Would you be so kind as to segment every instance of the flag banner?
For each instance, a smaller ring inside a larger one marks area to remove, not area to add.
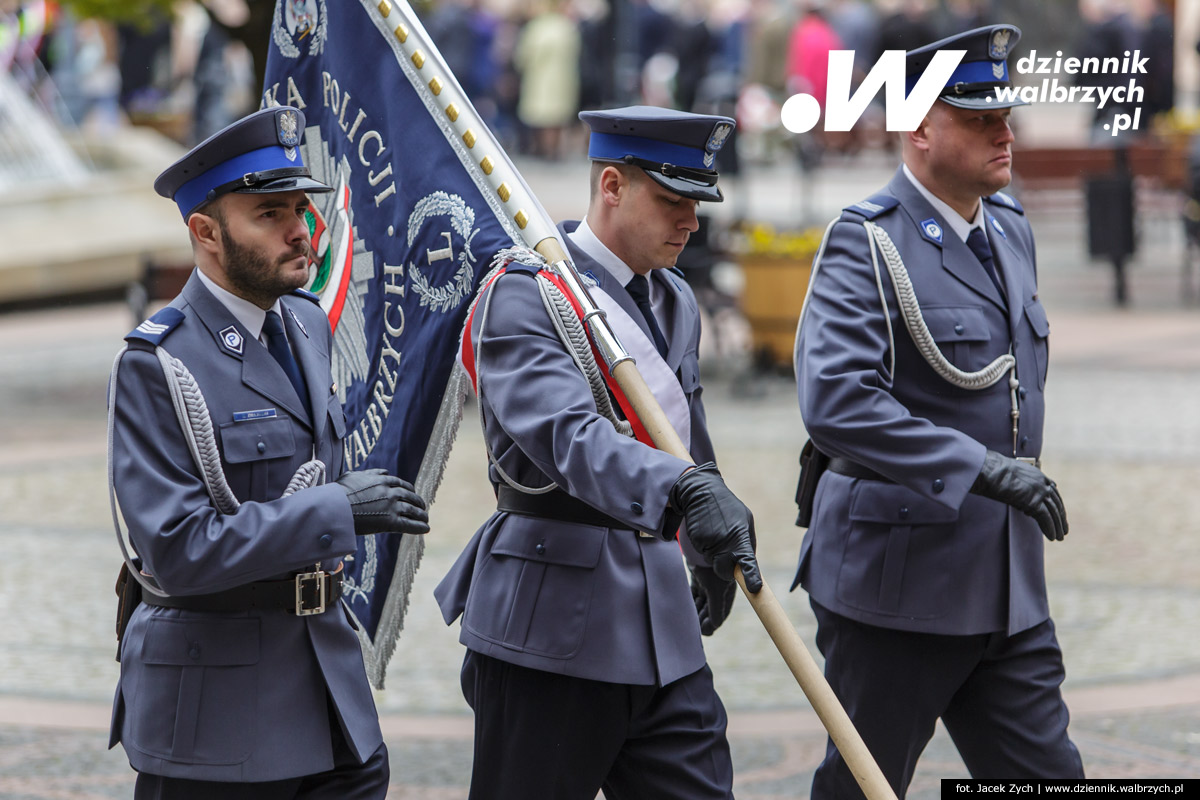
[[[432,503],[459,420],[467,383],[455,360],[463,323],[481,282],[497,253],[524,244],[532,231],[554,235],[547,217],[478,116],[406,3],[357,0],[279,0],[275,10],[263,103],[292,105],[305,111],[307,125],[301,150],[314,178],[334,187],[334,193],[311,195],[310,225],[315,255],[308,288],[319,296],[334,331],[333,377],[346,417],[345,460],[348,471],[380,467],[414,482],[419,493]],[[381,535],[359,538],[359,550],[347,567],[345,599],[359,624],[368,676],[379,689],[402,626],[412,580],[424,549],[421,536]]]

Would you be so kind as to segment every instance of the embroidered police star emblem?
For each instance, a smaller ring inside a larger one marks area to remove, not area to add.
[[[226,349],[240,356],[243,354],[244,342],[244,338],[234,326],[230,326],[220,331],[219,335],[222,343]]]
[[[293,111],[289,110],[285,110],[278,113],[276,118],[277,122],[278,141],[284,146],[290,148],[296,147],[300,140],[297,114]]]
[[[1000,60],[1007,59],[1009,43],[1011,36],[1011,30],[1003,29],[995,32],[992,37],[990,44],[989,54],[993,59]]]
[[[715,153],[722,148],[726,140],[733,130],[733,125],[722,121],[715,126],[706,143],[705,148],[706,152],[711,153]]]

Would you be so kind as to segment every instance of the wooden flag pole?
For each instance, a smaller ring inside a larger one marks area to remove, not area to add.
[[[749,592],[740,568],[735,568],[735,577],[766,630],[838,749],[868,800],[896,800],[896,796],[835,694],[766,581],[757,595]],[[611,372],[658,448],[686,461],[692,461],[689,453],[631,359],[625,359],[612,367]],[[553,265],[562,264],[573,270],[558,238],[550,237],[538,243],[534,248]]]

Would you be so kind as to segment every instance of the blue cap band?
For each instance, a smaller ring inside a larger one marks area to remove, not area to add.
[[[946,88],[958,83],[1006,83],[1010,80],[1006,61],[974,61],[960,64],[954,71],[946,83]],[[909,76],[906,80],[906,96],[911,93],[923,73]],[[993,65],[999,65],[1003,71],[998,79],[993,70]]]
[[[190,212],[205,201],[210,190],[242,178],[245,174],[269,170],[304,166],[297,148],[287,148],[276,145],[254,150],[241,154],[219,164],[183,184],[176,192],[173,198],[185,219]],[[293,151],[295,159],[288,159],[286,153],[288,149]]]
[[[588,156],[592,159],[619,161],[628,155],[654,162],[702,170],[712,170],[712,162],[705,163],[706,150],[699,148],[695,148],[664,141],[634,136],[603,133],[592,131],[590,138]]]

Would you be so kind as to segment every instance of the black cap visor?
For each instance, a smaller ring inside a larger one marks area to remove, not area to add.
[[[300,190],[310,193],[324,193],[333,191],[334,188],[319,182],[307,175],[296,175],[267,180],[247,186],[240,186],[230,190],[239,193],[259,194]]]
[[[708,184],[680,177],[669,177],[659,172],[643,168],[645,173],[658,184],[686,198],[699,201],[716,202],[723,202],[723,195],[719,187],[714,184]]]
[[[1011,84],[998,84],[983,90],[978,90],[958,92],[952,87],[947,88],[938,99],[952,106],[967,109],[1002,109],[1028,105],[1028,101],[1019,98],[1014,91],[1004,91],[1005,95],[1012,95],[1003,99],[996,93],[996,88],[1009,89]]]
[[[303,169],[304,174],[296,174],[263,180],[247,184],[243,179],[209,190],[205,199],[187,212],[186,217],[226,194],[232,193],[261,194],[300,190],[309,193],[325,193],[333,191],[333,188],[317,181],[307,174],[307,168],[295,168],[298,170]]]
[[[651,161],[633,156],[626,155],[621,162],[639,167],[650,177],[662,186],[686,198],[710,202],[723,202],[723,195],[717,185],[718,173],[710,170],[702,170]]]

